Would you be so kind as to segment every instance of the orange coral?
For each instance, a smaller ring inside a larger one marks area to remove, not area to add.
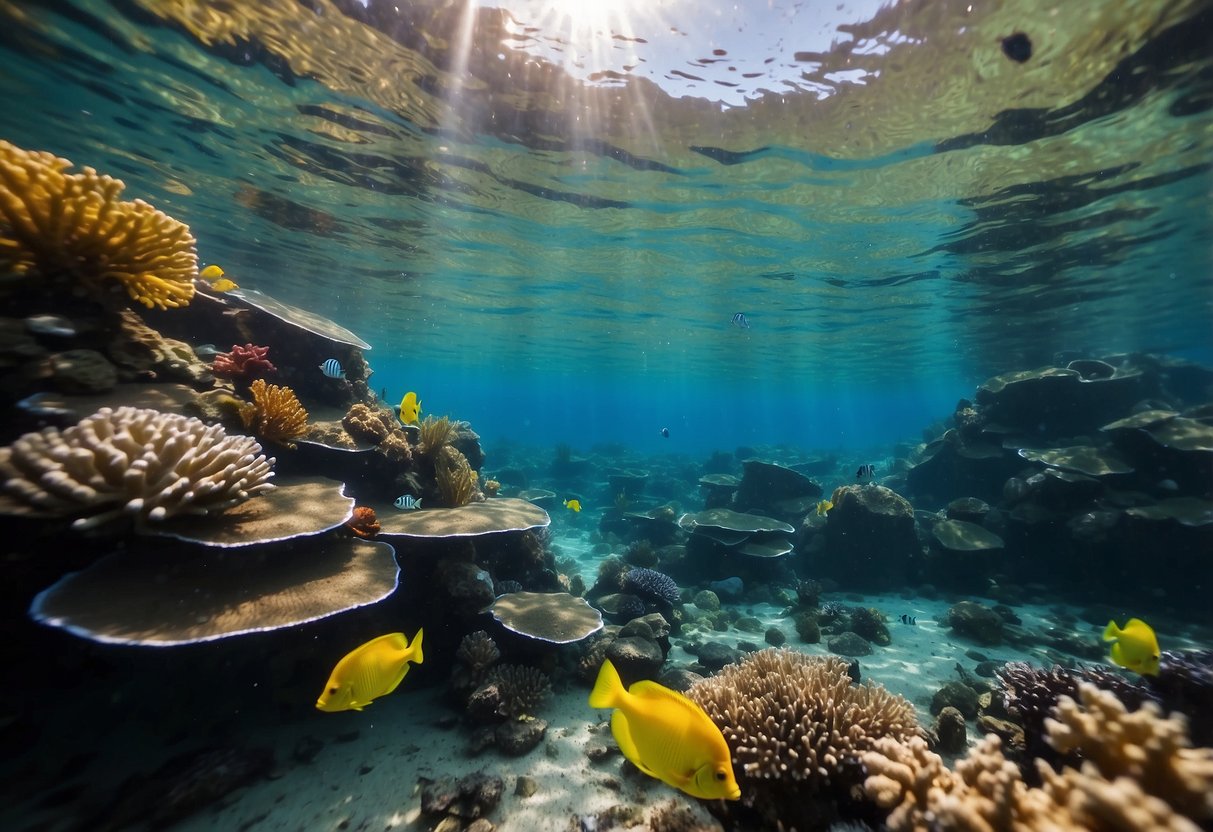
[[[303,435],[308,430],[308,413],[303,407],[293,391],[288,387],[268,384],[262,379],[257,379],[249,387],[254,401],[241,407],[240,415],[245,427],[252,430],[260,437],[293,447],[291,440]]]
[[[355,535],[361,538],[367,538],[372,537],[380,531],[380,525],[372,508],[365,506],[355,506],[352,516],[346,525]]]
[[[125,201],[119,199],[125,183],[84,166],[81,173],[70,174],[63,172],[73,164],[48,152],[28,151],[0,139],[0,270],[23,275],[33,273],[46,277],[68,276],[99,293],[114,280],[122,285],[131,298],[148,307],[183,307],[193,299],[197,264],[195,241],[188,227],[141,200]]]

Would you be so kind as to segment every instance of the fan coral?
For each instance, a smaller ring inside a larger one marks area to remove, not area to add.
[[[467,505],[477,494],[477,474],[471,468],[462,453],[450,446],[443,447],[435,464],[435,470],[438,490],[443,504],[448,507],[457,507]]]
[[[379,533],[380,525],[373,509],[365,506],[356,506],[353,510],[352,518],[345,524],[355,535],[361,538],[369,538]]]
[[[1079,684],[1079,701],[1063,696],[1047,726],[1049,740],[1062,752],[1072,751],[1085,759],[1080,768],[1066,767],[1057,773],[1042,760],[1035,763],[1044,786],[1030,789],[1021,778],[1018,768],[1002,755],[1000,739],[991,735],[982,740],[951,773],[919,738],[901,744],[891,738],[878,741],[861,759],[868,774],[863,790],[880,807],[892,810],[886,825],[895,832],[997,832],[1067,832],[1142,829],[1194,832],[1200,828],[1192,821],[1213,819],[1213,749],[1189,747],[1183,718],[1163,719],[1152,702],[1131,715],[1114,694],[1084,682]]]
[[[520,665],[499,665],[489,673],[486,684],[497,686],[500,698],[498,709],[500,715],[510,718],[516,718],[532,715],[547,698],[551,691],[549,679],[542,671],[532,667]]]
[[[680,591],[675,581],[669,576],[655,570],[641,567],[630,568],[624,575],[622,582],[622,589],[626,592],[670,604],[678,603],[680,599]]]
[[[212,371],[215,375],[233,378],[246,378],[259,376],[277,371],[276,367],[268,360],[267,356],[269,347],[256,346],[250,343],[243,346],[233,345],[230,352],[215,354],[212,365]]]
[[[695,683],[685,695],[701,705],[722,731],[731,750],[745,805],[754,808],[774,829],[777,822],[803,830],[825,825],[837,815],[836,802],[859,777],[854,760],[883,736],[905,741],[920,734],[911,703],[877,685],[851,683],[847,662],[836,657],[811,657],[789,649],[771,648],[747,655],[739,663],[726,666],[718,675]]]
[[[291,440],[303,435],[307,430],[308,414],[290,388],[267,384],[263,379],[256,379],[249,388],[254,401],[242,407],[240,413],[244,426],[263,438],[293,447]]]
[[[432,416],[428,416],[419,423],[419,443],[424,453],[430,456],[434,456],[443,448],[451,443],[455,437],[456,425],[445,416],[437,419]]]
[[[109,509],[74,521],[76,527],[92,527],[125,514],[135,517],[137,522],[161,521],[178,514],[200,514],[223,510],[271,487],[273,461],[260,454],[261,447],[252,437],[227,435],[220,425],[208,426],[198,419],[150,410],[125,407],[102,409],[62,432],[53,427],[21,436],[9,447],[0,449],[0,470],[4,491],[21,502],[58,515],[89,514],[99,509]]]
[[[197,264],[194,239],[187,226],[171,218],[139,199],[128,202],[119,199],[124,183],[87,167],[77,174],[64,173],[73,163],[46,152],[24,150],[0,139],[0,271],[54,278],[67,275],[99,295],[113,282],[121,285],[134,300],[148,307],[168,308],[185,306],[193,299]]]
[[[456,652],[456,657],[476,673],[481,673],[487,669],[500,658],[500,652],[496,644],[486,631],[480,630],[464,636]]]

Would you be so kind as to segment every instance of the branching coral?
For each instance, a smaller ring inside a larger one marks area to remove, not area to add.
[[[486,631],[480,630],[464,636],[456,652],[457,659],[466,665],[474,674],[479,675],[483,673],[500,658],[500,652],[496,644]]]
[[[488,675],[486,684],[497,686],[499,694],[498,710],[501,715],[511,719],[534,714],[551,693],[549,678],[541,671],[532,667],[520,665],[497,665]]]
[[[881,736],[903,741],[920,734],[912,704],[879,686],[852,684],[847,662],[836,657],[820,658],[785,649],[766,649],[747,656],[739,663],[726,666],[718,675],[695,683],[686,695],[702,707],[722,731],[732,753],[745,804],[758,810],[767,821],[801,829],[827,824],[835,812],[832,801],[847,794],[856,757],[871,748]]]
[[[439,494],[444,506],[455,507],[466,505],[477,495],[477,473],[472,470],[463,454],[451,446],[444,446],[435,462],[435,472]]]
[[[902,743],[888,738],[861,756],[868,775],[863,790],[880,807],[892,810],[886,825],[895,832],[1000,832],[1065,832],[1143,829],[1195,832],[1213,816],[1213,748],[1190,748],[1183,717],[1162,718],[1154,704],[1148,702],[1131,714],[1115,695],[1084,682],[1079,685],[1079,701],[1064,695],[1047,723],[1048,738],[1060,752],[1084,758],[1080,768],[1066,766],[1058,773],[1042,760],[1035,761],[1043,786],[1031,789],[1021,778],[1018,768],[1003,756],[999,738],[987,735],[951,773],[920,739]]]
[[[256,346],[250,343],[243,346],[233,345],[230,352],[215,354],[212,365],[212,372],[216,375],[231,378],[242,378],[257,377],[278,370],[267,358],[269,347]]]
[[[445,416],[437,419],[432,416],[428,416],[419,423],[419,444],[423,452],[429,456],[437,458],[437,454],[455,439],[456,425]]]
[[[290,388],[267,384],[263,379],[256,379],[249,388],[254,401],[242,407],[240,414],[245,427],[252,430],[260,437],[292,447],[292,440],[305,434],[308,428],[308,414]]]
[[[179,514],[202,514],[227,508],[271,487],[273,460],[262,455],[260,445],[249,436],[228,436],[220,425],[208,426],[198,419],[150,410],[125,407],[101,410],[62,432],[54,428],[23,435],[7,448],[0,448],[0,474],[4,492],[21,502],[58,515],[92,515],[76,520],[77,527],[91,527],[125,514],[139,521],[157,522]]]
[[[142,200],[120,201],[124,183],[87,167],[77,174],[64,173],[73,163],[46,152],[24,150],[0,139],[0,270],[52,279],[67,276],[96,293],[103,293],[110,284],[120,284],[134,300],[148,307],[168,308],[186,306],[193,298],[197,264],[194,239],[187,226],[171,218]]]
[[[634,567],[625,572],[622,579],[622,589],[626,592],[669,604],[677,604],[680,599],[680,591],[675,581],[667,575],[658,571],[641,567]]]

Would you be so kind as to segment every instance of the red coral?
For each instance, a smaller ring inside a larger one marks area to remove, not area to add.
[[[212,372],[216,375],[238,378],[257,377],[276,371],[276,367],[267,359],[268,347],[256,346],[250,343],[243,346],[233,345],[230,352],[217,354],[213,361]]]
[[[354,534],[361,538],[367,538],[376,535],[380,530],[380,525],[372,508],[363,506],[355,506],[352,517],[346,525]]]

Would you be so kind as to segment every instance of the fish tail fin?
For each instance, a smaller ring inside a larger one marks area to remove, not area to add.
[[[1112,641],[1119,637],[1123,631],[1116,625],[1115,620],[1110,620],[1103,633],[1102,637],[1105,642]]]
[[[415,507],[419,509],[421,508],[422,500],[423,499],[417,499],[415,502]]]
[[[605,709],[618,707],[621,699],[621,695],[625,692],[622,681],[617,671],[609,659],[603,662],[594,687],[589,696],[589,706],[598,709]]]
[[[423,631],[420,627],[410,647],[410,651],[411,655],[409,661],[419,664],[423,662],[424,658],[422,647]]]

